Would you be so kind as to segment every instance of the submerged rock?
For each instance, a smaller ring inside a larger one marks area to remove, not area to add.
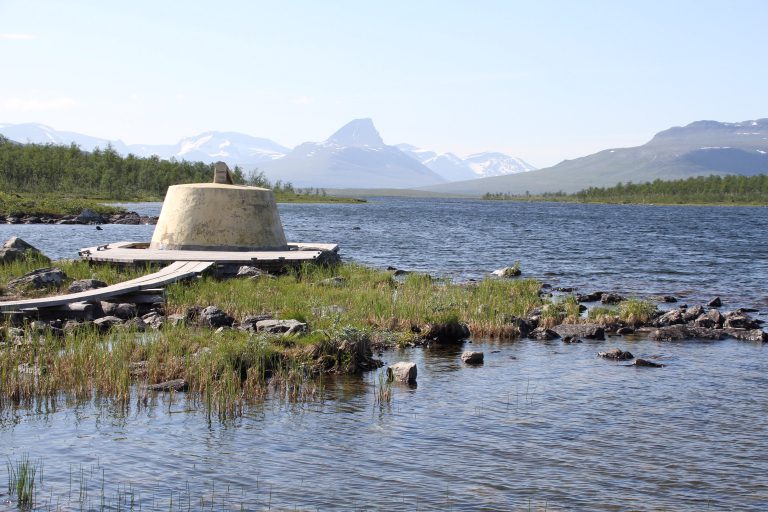
[[[605,292],[599,291],[589,293],[585,294],[578,294],[576,297],[578,302],[592,302],[599,301]]]
[[[603,293],[600,298],[600,302],[604,304],[617,304],[623,301],[624,297],[616,293]]]
[[[723,328],[723,332],[729,336],[742,341],[763,342],[768,341],[768,334],[761,329],[749,329],[731,328]]]
[[[644,359],[637,358],[633,363],[634,366],[641,367],[660,368],[665,366],[665,365]]]
[[[518,265],[510,267],[506,267],[492,271],[491,274],[498,277],[503,278],[507,278],[516,277],[521,275],[521,271]]]
[[[153,391],[165,392],[174,391],[179,392],[188,390],[188,383],[183,379],[175,379],[168,381],[159,383],[147,386],[149,387],[147,388]]]
[[[726,328],[732,328],[755,329],[760,328],[761,322],[752,318],[751,316],[739,310],[729,312],[724,315],[725,319],[723,326]]]
[[[478,365],[484,363],[484,353],[477,351],[466,351],[461,354],[461,359],[465,364],[474,365]]]
[[[428,325],[422,332],[422,338],[439,343],[455,343],[463,341],[470,337],[470,331],[467,325],[461,322],[448,322]]]
[[[538,327],[529,333],[528,338],[541,341],[555,340],[561,336],[551,329],[543,327]]]
[[[694,325],[687,325],[677,324],[659,328],[651,333],[651,338],[657,341],[677,341],[697,339],[719,340],[723,338],[723,331],[718,329],[711,329],[703,327],[698,327]]]
[[[616,347],[604,352],[599,352],[598,356],[603,358],[615,360],[629,360],[635,357],[628,351],[623,351]]]
[[[417,368],[416,363],[410,362],[399,362],[391,365],[387,368],[387,376],[389,380],[404,383],[412,383],[416,382],[417,376]]]
[[[658,327],[664,327],[672,325],[681,324],[685,323],[683,316],[684,313],[682,309],[676,308],[669,311],[663,314],[655,320],[654,325]]]
[[[589,323],[585,324],[562,324],[552,327],[552,331],[556,333],[561,337],[573,337],[600,340],[605,340],[605,330],[601,325]]]

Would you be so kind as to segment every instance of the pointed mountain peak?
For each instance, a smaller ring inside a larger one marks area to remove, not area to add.
[[[376,129],[371,119],[366,118],[354,120],[345,125],[332,135],[326,142],[348,147],[382,147],[384,143],[380,135]]]

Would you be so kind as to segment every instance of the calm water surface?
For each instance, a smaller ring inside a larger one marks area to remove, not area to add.
[[[248,408],[241,419],[209,422],[203,409],[187,399],[160,397],[147,408],[118,408],[109,402],[65,403],[33,410],[5,411],[0,417],[0,447],[11,461],[25,455],[45,461],[41,505],[68,510],[100,509],[102,493],[115,508],[116,496],[133,489],[141,509],[355,510],[768,510],[768,430],[764,424],[768,411],[768,354],[762,345],[734,341],[658,343],[643,339],[618,338],[575,345],[526,341],[496,344],[482,339],[455,349],[416,349],[382,354],[383,361],[414,360],[418,365],[418,387],[395,387],[390,405],[375,405],[377,374],[327,381],[323,403],[292,405],[273,398]],[[280,205],[282,220],[291,241],[339,241],[344,257],[372,265],[421,270],[458,279],[474,278],[520,259],[524,272],[558,285],[642,294],[673,293],[693,302],[719,293],[727,305],[768,306],[765,208],[698,208],[495,203],[468,201],[381,199],[362,205]],[[74,257],[78,248],[108,241],[149,239],[152,226],[104,226],[104,231],[78,226],[0,226],[0,239],[16,233],[55,257]],[[633,368],[595,358],[597,352],[616,345],[667,365],[661,369]],[[475,368],[462,365],[459,354],[465,349],[485,351],[485,365]],[[78,500],[82,487],[88,491],[84,508]],[[159,205],[141,205],[143,213]]]

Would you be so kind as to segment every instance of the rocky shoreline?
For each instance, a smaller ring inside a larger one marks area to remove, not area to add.
[[[132,211],[108,215],[103,215],[88,209],[84,209],[79,215],[51,214],[38,215],[28,214],[0,215],[0,223],[11,224],[45,224],[78,225],[121,224],[130,225],[156,224],[159,217],[149,216],[144,216]]]
[[[642,317],[622,320],[618,315],[607,315],[594,319],[584,314],[595,308],[623,303],[628,300],[616,293],[598,292],[578,294],[572,289],[556,289],[567,294],[580,314],[569,317],[561,310],[562,304],[554,301],[534,309],[524,317],[509,317],[504,319],[507,339],[560,340],[564,343],[579,343],[585,340],[604,340],[608,337],[624,338],[628,341],[640,336],[661,342],[733,339],[752,342],[767,342],[768,334],[763,329],[764,321],[750,315],[758,310],[742,308],[721,312],[722,300],[717,296],[704,305],[682,305],[669,309],[661,309],[646,300],[647,313]],[[93,328],[103,333],[116,328],[128,328],[141,331],[185,324],[222,331],[232,329],[288,335],[310,332],[307,323],[293,320],[278,320],[271,314],[247,315],[238,320],[215,305],[196,305],[179,314],[166,314],[163,296],[149,294],[136,301],[116,299],[92,303],[80,303],[44,314],[44,310],[9,314],[6,320],[16,328],[8,341],[15,343],[45,332],[60,335],[86,328]],[[472,334],[467,324],[459,318],[448,323],[411,327],[411,345],[458,343],[470,338]],[[57,268],[46,267],[35,270],[6,283],[6,293],[26,290],[61,289],[69,280],[65,273]],[[43,258],[39,251],[15,236],[0,247],[0,262],[10,262],[32,252]],[[69,283],[67,293],[75,293],[108,285],[92,278]],[[271,279],[270,275],[256,267],[242,267],[235,278],[256,279]],[[396,345],[374,333],[371,341],[375,349],[389,348]],[[538,294],[543,297],[551,297],[552,286],[543,284]],[[656,303],[677,302],[673,295],[656,297]],[[606,354],[610,358],[625,359]],[[497,270],[496,275],[507,275]]]

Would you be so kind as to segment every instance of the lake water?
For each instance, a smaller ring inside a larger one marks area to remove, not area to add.
[[[79,510],[84,488],[86,508],[100,509],[104,494],[108,506],[125,508],[130,493],[143,510],[212,510],[437,510],[768,510],[768,429],[764,423],[768,412],[768,353],[762,345],[735,341],[659,343],[640,338],[617,338],[573,345],[528,341],[503,343],[475,340],[463,347],[385,352],[383,361],[414,360],[419,367],[418,387],[395,387],[391,404],[375,404],[378,373],[326,381],[324,402],[297,405],[270,398],[235,420],[209,422],[202,407],[182,398],[158,397],[154,405],[121,409],[108,402],[60,403],[53,409],[6,411],[0,416],[0,446],[11,461],[26,455],[44,460],[43,507]],[[765,247],[768,217],[764,208],[659,207],[501,203],[476,201],[379,199],[363,205],[279,205],[289,240],[339,242],[343,257],[375,266],[420,270],[461,280],[481,277],[491,270],[520,261],[524,273],[558,286],[577,286],[582,292],[600,289],[640,295],[673,294],[692,304],[720,294],[727,308],[742,306],[768,308],[768,251]],[[2,226],[0,239],[17,234],[53,257],[75,257],[78,248],[112,241],[149,239],[153,226],[40,226]],[[596,358],[596,352],[615,346],[666,364],[662,369],[634,368]],[[462,349],[484,350],[485,365],[470,368],[459,361]],[[130,205],[143,213],[158,212],[159,205]]]

